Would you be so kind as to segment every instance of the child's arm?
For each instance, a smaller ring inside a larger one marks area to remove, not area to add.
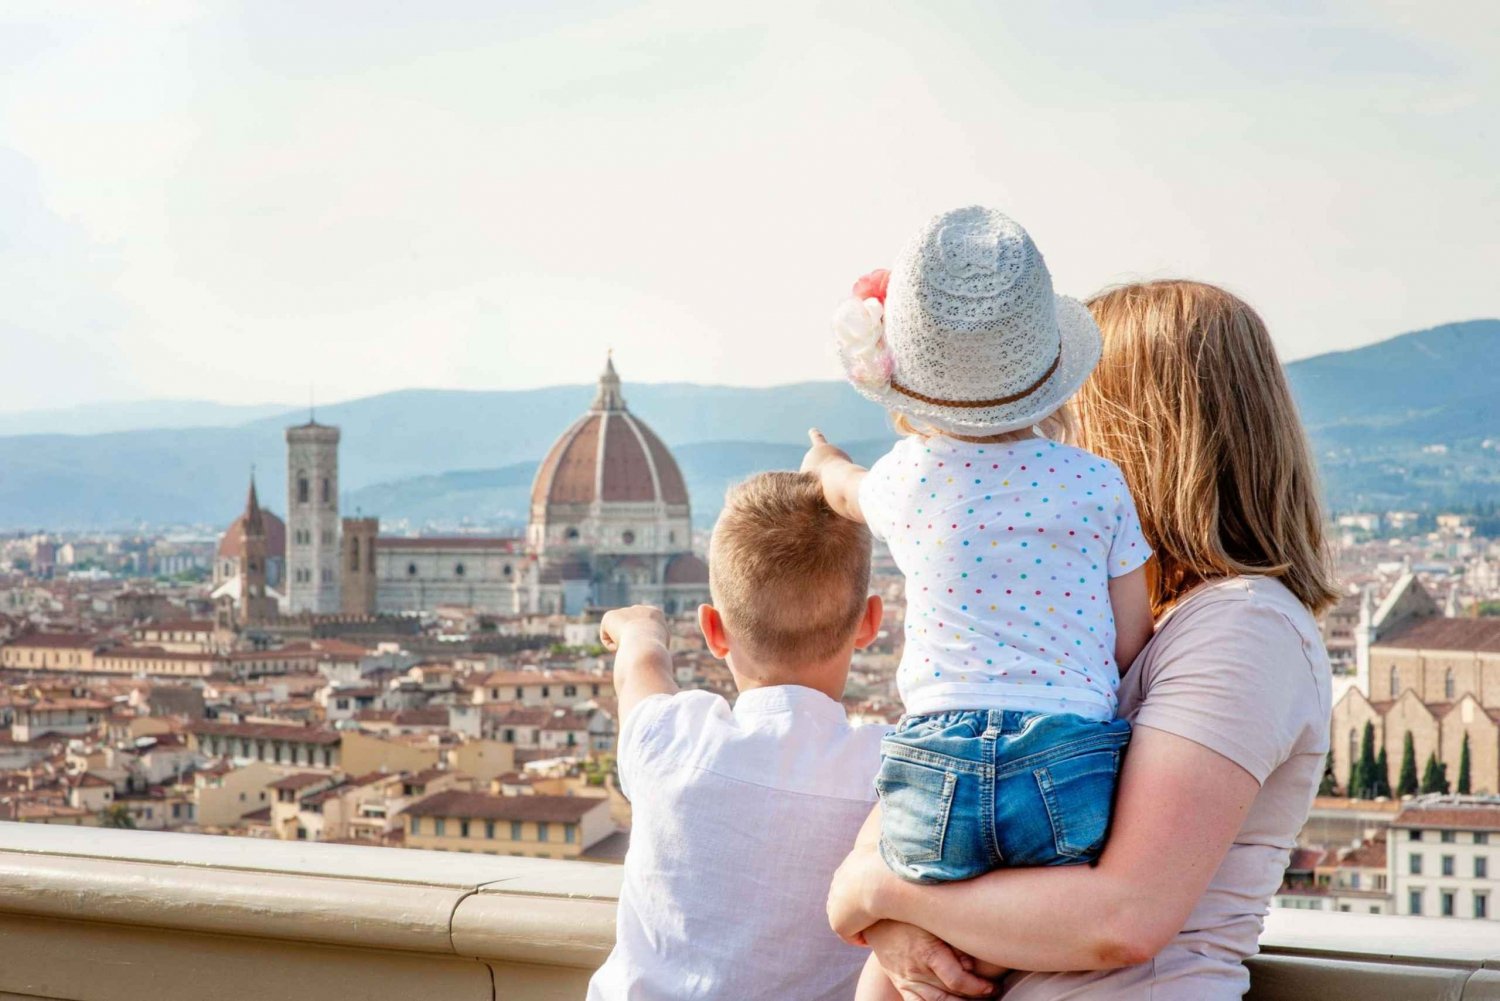
[[[639,605],[607,612],[600,627],[601,644],[616,655],[614,663],[614,684],[619,704],[618,719],[623,722],[640,701],[654,694],[676,694],[679,690],[674,678],[669,647],[670,634],[662,610],[650,606]]]
[[[1115,660],[1119,671],[1124,674],[1154,633],[1154,624],[1146,578],[1146,566],[1109,581],[1109,592],[1116,631]]]
[[[868,470],[854,463],[844,451],[829,443],[820,430],[810,429],[809,435],[812,445],[802,461],[801,471],[815,473],[819,478],[827,503],[840,516],[863,524],[866,520],[859,504],[859,488]]]

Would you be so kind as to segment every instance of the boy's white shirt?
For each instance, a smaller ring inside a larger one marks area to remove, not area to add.
[[[822,693],[799,686],[773,686],[740,693],[733,710],[721,696],[698,690],[644,699],[622,723],[617,761],[622,789],[632,802],[633,827],[618,910],[616,947],[589,985],[588,1000],[720,998],[753,999],[848,999],[868,952],[842,943],[827,926],[824,903],[832,874],[850,849],[876,798],[874,783],[885,726],[850,726],[842,706]]]

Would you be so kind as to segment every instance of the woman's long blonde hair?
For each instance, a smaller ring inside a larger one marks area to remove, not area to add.
[[[1155,549],[1157,565],[1151,584],[1153,605],[1158,614],[1201,581],[1238,574],[1263,575],[1279,578],[1306,608],[1318,613],[1337,599],[1324,537],[1324,521],[1316,473],[1294,401],[1264,323],[1246,303],[1218,287],[1190,281],[1159,281],[1125,286],[1102,293],[1087,303],[1104,334],[1102,361],[1075,399],[1081,445],[1119,465],[1134,495],[1147,539]]]

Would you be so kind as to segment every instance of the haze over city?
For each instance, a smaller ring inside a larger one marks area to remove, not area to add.
[[[922,215],[971,200],[1003,206],[1034,233],[1063,291],[1078,295],[1133,277],[1181,274],[1226,283],[1263,311],[1286,359],[1369,343],[1408,330],[1495,314],[1492,104],[1500,23],[1489,4],[1333,3],[1263,7],[1249,20],[1227,5],[1065,3],[1032,8],[921,11],[853,4],[794,6],[455,4],[442,8],[329,4],[169,4],[143,9],[10,4],[0,18],[7,85],[0,92],[0,257],[2,410],[124,399],[203,398],[232,403],[331,401],[411,386],[507,388],[580,381],[577,359],[629,352],[632,379],[765,385],[838,376],[825,341],[829,311],[857,274],[888,262]]]

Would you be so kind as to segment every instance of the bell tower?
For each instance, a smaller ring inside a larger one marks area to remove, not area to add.
[[[340,610],[339,508],[338,455],[340,429],[310,420],[305,424],[286,429],[288,498],[286,580],[290,613],[333,614]]]
[[[264,518],[259,504],[253,474],[249,486],[243,524],[244,542],[240,582],[239,611],[239,626],[244,627],[262,626],[271,622],[278,615],[275,600],[269,596],[267,589],[267,542]]]

